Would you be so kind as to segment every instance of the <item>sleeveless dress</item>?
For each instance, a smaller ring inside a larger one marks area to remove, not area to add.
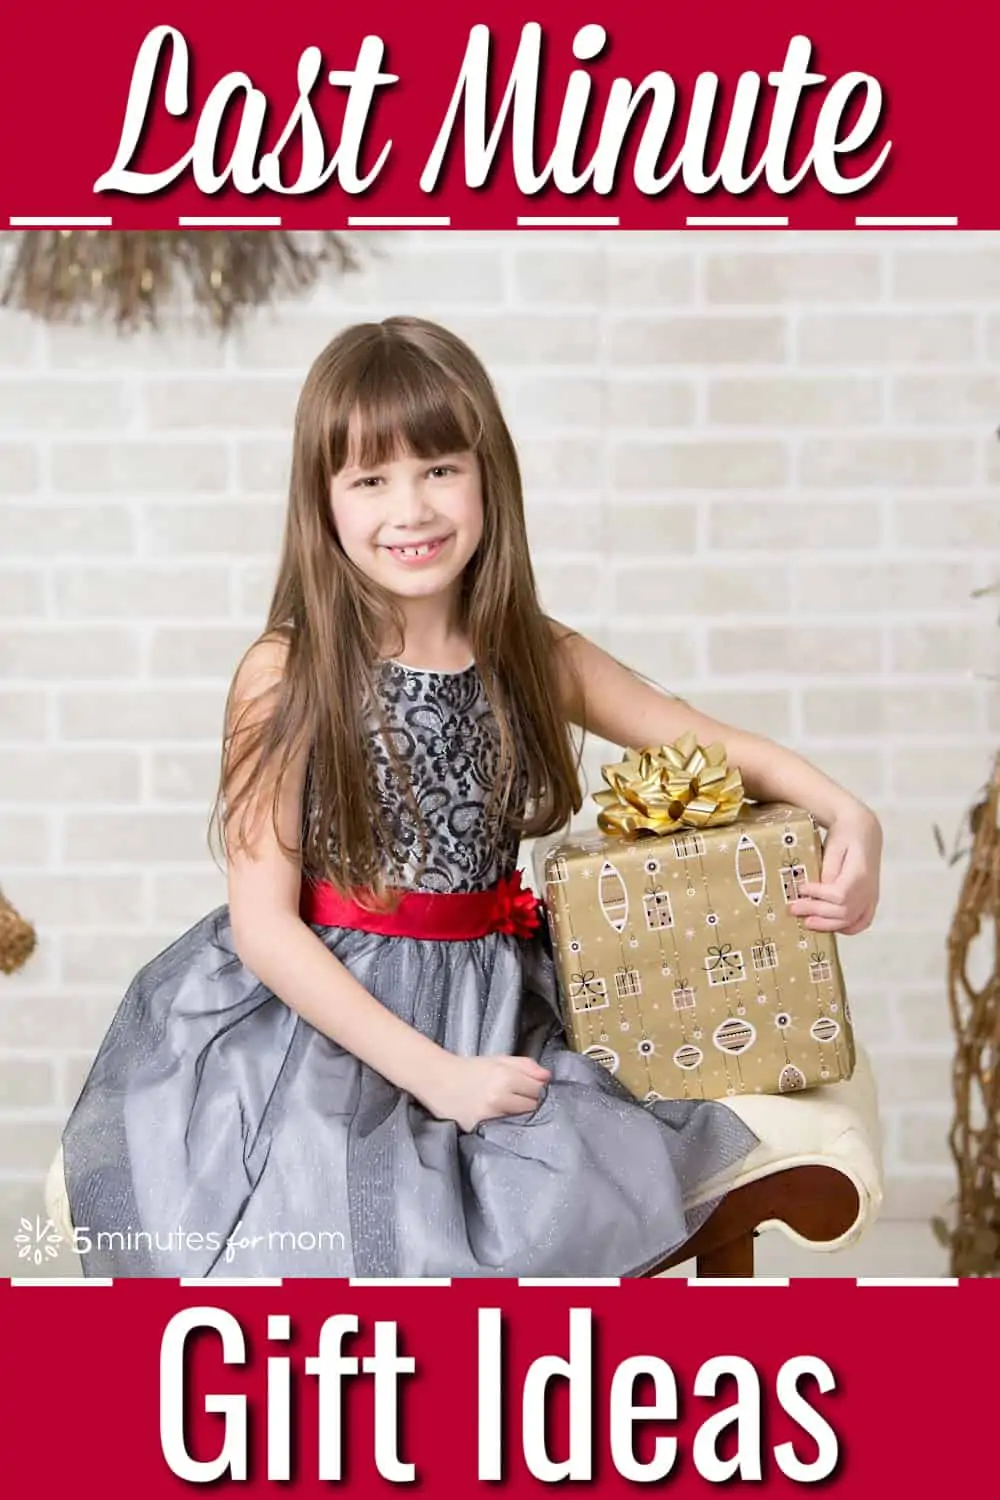
[[[686,1207],[700,1185],[750,1154],[758,1139],[728,1108],[715,1102],[639,1102],[599,1064],[569,1049],[560,1023],[554,965],[544,925],[529,939],[498,933],[464,942],[384,936],[347,928],[313,927],[324,943],[382,1004],[456,1055],[519,1054],[535,1057],[553,1076],[532,1113],[483,1121],[471,1132],[432,1116],[411,1097],[306,1022],[246,969],[233,947],[227,906],[205,916],[136,974],[116,1012],[62,1135],[66,1192],[85,1276],[571,1277],[641,1275],[682,1245],[716,1204]],[[477,670],[430,672],[384,661],[377,680],[393,739],[405,759],[431,841],[419,889],[464,892],[488,887],[517,867],[517,832],[488,837],[484,807],[497,756],[496,723]],[[382,735],[372,729],[373,771],[404,861],[419,850],[414,822],[402,806]],[[303,817],[311,817],[308,780]]]

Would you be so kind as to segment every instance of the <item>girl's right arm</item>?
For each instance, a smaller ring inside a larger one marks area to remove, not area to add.
[[[315,1027],[442,1118],[452,1118],[469,1130],[478,1118],[533,1109],[548,1073],[526,1058],[458,1058],[388,1010],[344,966],[300,917],[301,861],[282,850],[271,816],[273,782],[259,777],[254,780],[248,819],[248,848],[234,849],[232,836],[226,841],[230,923],[234,947],[240,960],[271,991]],[[270,637],[251,649],[241,666],[235,685],[232,720],[226,732],[238,737],[268,711],[283,670],[287,646]],[[296,746],[283,779],[276,817],[282,841],[298,850],[308,745]],[[239,776],[254,777],[248,767]]]

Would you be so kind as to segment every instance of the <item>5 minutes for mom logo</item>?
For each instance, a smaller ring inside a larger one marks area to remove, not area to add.
[[[38,1216],[32,1221],[22,1215],[19,1230],[13,1237],[19,1259],[26,1260],[37,1266],[57,1257],[63,1237],[55,1227],[51,1219],[41,1220]]]

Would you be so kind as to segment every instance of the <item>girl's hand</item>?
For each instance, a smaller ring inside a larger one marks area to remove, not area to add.
[[[882,841],[881,827],[875,815],[865,808],[857,808],[834,819],[827,830],[820,881],[799,884],[799,898],[788,904],[792,915],[804,918],[804,924],[808,929],[853,935],[866,929],[872,922],[878,902]]]
[[[527,1057],[505,1055],[474,1057],[461,1057],[449,1054],[447,1061],[434,1084],[427,1090],[422,1102],[436,1118],[454,1120],[463,1131],[471,1132],[483,1120],[509,1115],[530,1113],[536,1108],[552,1072]]]

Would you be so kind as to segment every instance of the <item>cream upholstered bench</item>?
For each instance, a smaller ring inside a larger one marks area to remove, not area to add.
[[[705,1183],[697,1201],[708,1201],[724,1190],[727,1196],[682,1251],[648,1273],[653,1276],[674,1265],[695,1259],[699,1276],[753,1276],[755,1234],[765,1228],[778,1227],[797,1243],[818,1251],[835,1251],[856,1243],[877,1215],[883,1199],[881,1150],[876,1089],[867,1053],[858,1046],[856,1071],[850,1080],[790,1095],[737,1097],[723,1101],[756,1133],[761,1143],[738,1167]],[[60,1150],[49,1171],[45,1192],[48,1215],[69,1244],[73,1237]]]
[[[883,1169],[877,1093],[868,1053],[859,1044],[855,1071],[851,1079],[793,1094],[772,1096],[748,1095],[723,1100],[757,1135],[761,1144],[735,1168],[703,1185],[697,1201],[709,1201],[724,1189],[728,1195],[683,1250],[647,1274],[656,1275],[672,1266],[695,1258],[699,1276],[752,1276],[754,1272],[754,1238],[763,1228],[778,1228],[799,1245],[829,1253],[855,1244],[875,1220],[883,1202]]]
[[[65,1183],[62,1146],[60,1146],[48,1172],[44,1192],[45,1205],[48,1217],[67,1245],[73,1242],[73,1227]]]

